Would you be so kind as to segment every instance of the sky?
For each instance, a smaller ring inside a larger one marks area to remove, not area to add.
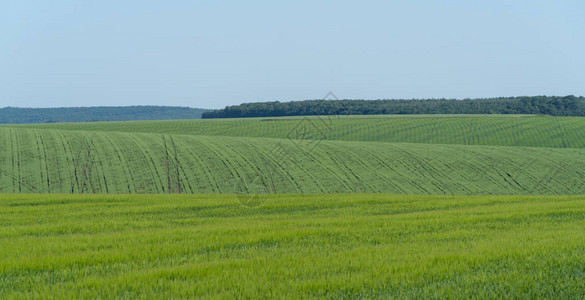
[[[253,0],[243,1],[53,0],[0,0],[0,107],[41,107],[163,105],[216,108],[248,102],[320,99],[331,91],[340,99],[480,98],[506,96],[541,95],[585,95],[585,0],[544,1],[540,0],[358,1],[265,1]]]

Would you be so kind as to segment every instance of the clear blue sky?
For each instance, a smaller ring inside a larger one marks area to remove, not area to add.
[[[434,1],[179,1],[89,0],[85,1],[45,0],[0,0],[0,106],[37,107],[123,105],[172,105],[213,108],[253,101],[285,101],[321,98],[331,90],[340,98],[367,99],[392,98],[453,98],[534,95],[585,95],[585,0],[480,1],[468,0]]]

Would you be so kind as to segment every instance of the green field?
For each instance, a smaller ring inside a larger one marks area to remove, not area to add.
[[[468,195],[476,194],[527,195],[552,194],[585,194],[585,118],[571,117],[502,116],[383,116],[324,118],[289,118],[132,122],[106,122],[0,126],[0,193],[198,193],[271,193],[372,193]]]
[[[585,149],[558,148],[439,145],[404,143],[325,141],[315,144],[309,140],[299,140],[163,134],[6,128],[2,127],[0,133],[0,193],[252,193],[256,192],[247,186],[238,190],[238,180],[243,179],[251,182],[257,177],[259,184],[268,188],[268,193],[382,193],[407,194],[585,194]],[[276,149],[287,153],[274,153]]]
[[[260,208],[245,208],[231,195],[133,195],[4,195],[0,201],[0,295],[4,298],[176,298],[180,297],[223,298],[450,298],[581,298],[585,292],[585,196],[405,196],[353,194],[349,195],[304,195],[270,196]]]
[[[368,116],[128,122],[104,122],[0,126],[0,298],[292,298],[568,298],[581,299],[585,292],[585,118],[532,116],[422,116]]]
[[[383,116],[333,116],[235,119],[218,119],[171,121],[146,121],[74,123],[21,125],[20,127],[51,129],[95,131],[109,131],[222,136],[247,137],[294,138],[291,132],[300,127],[309,129],[306,138],[346,141],[390,142],[411,143],[477,145],[543,147],[560,148],[585,148],[585,117],[556,117],[524,115],[385,115]]]

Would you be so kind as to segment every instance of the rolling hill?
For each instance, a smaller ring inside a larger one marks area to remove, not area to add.
[[[120,122],[101,122],[21,125],[15,128],[27,128],[96,131],[111,132],[109,131],[217,136],[278,138],[285,139],[307,139],[349,141],[387,142],[503,146],[549,147],[554,148],[585,148],[585,117],[552,117],[529,115],[439,115],[393,116],[379,116],[308,117],[189,120],[138,121]]]
[[[450,118],[350,118],[336,120],[329,134],[336,140],[319,140],[318,136],[286,139],[287,133],[301,124],[314,124],[317,120],[298,119],[264,120],[134,122],[38,125],[37,129],[30,126],[0,126],[0,193],[241,193],[245,194],[278,193],[377,193],[410,194],[579,194],[585,193],[585,149],[560,148],[567,145],[577,148],[584,142],[579,138],[583,120],[575,118]],[[489,143],[500,146],[460,145],[455,143]],[[420,144],[408,140],[418,131]],[[471,123],[484,130],[477,132],[465,126]],[[196,128],[192,135],[178,133]],[[253,136],[276,136],[280,138],[261,138]],[[545,126],[557,129],[544,131]],[[533,147],[510,146],[525,144]],[[355,132],[346,131],[354,126]],[[482,140],[473,136],[485,136]]]

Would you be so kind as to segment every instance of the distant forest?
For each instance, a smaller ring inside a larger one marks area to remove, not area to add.
[[[196,119],[201,118],[201,114],[208,110],[185,107],[154,106],[128,106],[124,107],[83,107],[61,108],[18,108],[12,107],[0,108],[0,124],[29,123],[77,122],[104,121],[143,120],[191,119]]]
[[[585,116],[585,98],[572,96],[559,97],[555,96],[537,96],[527,97],[509,97],[459,100],[451,99],[395,100],[311,100],[288,102],[278,102],[246,103],[203,113],[202,118],[230,118],[253,117],[300,116],[309,115],[360,115],[383,114],[542,114],[556,116]]]

